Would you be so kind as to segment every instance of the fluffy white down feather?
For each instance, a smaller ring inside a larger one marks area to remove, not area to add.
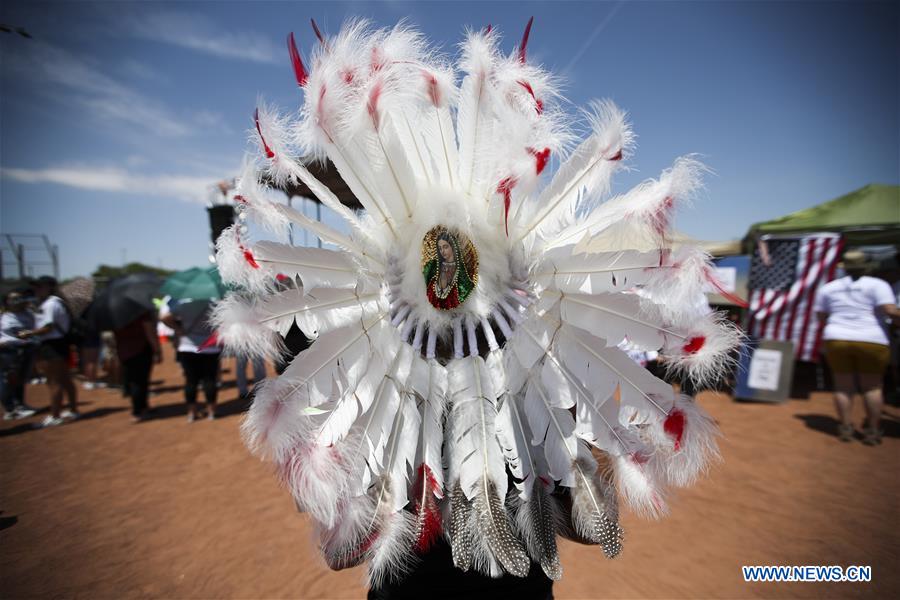
[[[663,427],[664,419],[647,427],[645,437],[655,449],[649,461],[650,468],[657,472],[657,478],[677,487],[686,487],[692,484],[709,469],[710,465],[721,460],[717,440],[721,434],[712,418],[690,396],[678,395],[672,413],[680,412],[683,419],[683,432],[676,447],[676,441]]]
[[[232,355],[274,360],[284,355],[285,349],[282,337],[274,330],[267,327],[259,321],[258,313],[251,302],[242,298],[239,294],[231,293],[214,307],[210,321],[217,332],[218,339]]]

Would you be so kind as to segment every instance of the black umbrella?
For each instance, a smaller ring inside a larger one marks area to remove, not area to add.
[[[142,315],[155,309],[153,298],[157,293],[163,281],[159,276],[149,273],[137,273],[112,280],[108,285],[95,299],[87,311],[86,316],[88,323],[98,330],[120,329]]]

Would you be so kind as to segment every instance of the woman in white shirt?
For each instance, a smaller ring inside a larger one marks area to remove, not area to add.
[[[37,338],[40,342],[38,357],[50,388],[51,412],[40,425],[44,427],[62,425],[65,419],[75,419],[79,417],[77,405],[77,393],[70,373],[68,364],[70,345],[67,336],[71,327],[71,317],[63,300],[57,294],[57,282],[53,277],[45,276],[38,279],[33,286],[36,297],[41,303],[37,319],[37,329],[21,332],[18,336],[24,339]],[[69,409],[62,411],[62,405],[64,395],[68,400]]]
[[[3,420],[27,418],[36,412],[24,403],[25,382],[30,373],[35,344],[20,338],[19,333],[34,329],[34,316],[28,309],[27,299],[21,291],[13,290],[6,296],[5,309],[0,315],[0,397],[5,410]]]
[[[865,276],[867,265],[865,255],[859,251],[848,251],[842,259],[846,276],[820,287],[815,300],[815,309],[820,319],[826,321],[823,337],[825,341],[825,356],[834,377],[834,401],[841,421],[838,432],[841,441],[852,441],[854,434],[851,413],[853,395],[858,392],[863,396],[867,415],[867,426],[863,430],[863,442],[868,445],[881,443],[882,432],[879,427],[883,403],[882,394],[883,377],[890,358],[889,342],[884,325],[885,317],[900,321],[900,317],[890,285],[881,279]]]

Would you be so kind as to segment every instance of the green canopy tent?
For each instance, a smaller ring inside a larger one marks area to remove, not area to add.
[[[742,242],[745,253],[751,253],[758,238],[763,235],[784,235],[817,232],[842,232],[847,246],[891,244],[900,247],[900,186],[870,184],[860,189],[830,201],[768,221],[752,225]]]

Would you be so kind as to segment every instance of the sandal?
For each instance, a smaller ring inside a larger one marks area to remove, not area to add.
[[[853,440],[855,431],[852,425],[848,424],[841,424],[838,428],[838,436],[841,441],[846,442],[850,442]]]
[[[875,428],[865,428],[863,431],[863,444],[871,446],[881,444],[882,440],[883,431]]]

